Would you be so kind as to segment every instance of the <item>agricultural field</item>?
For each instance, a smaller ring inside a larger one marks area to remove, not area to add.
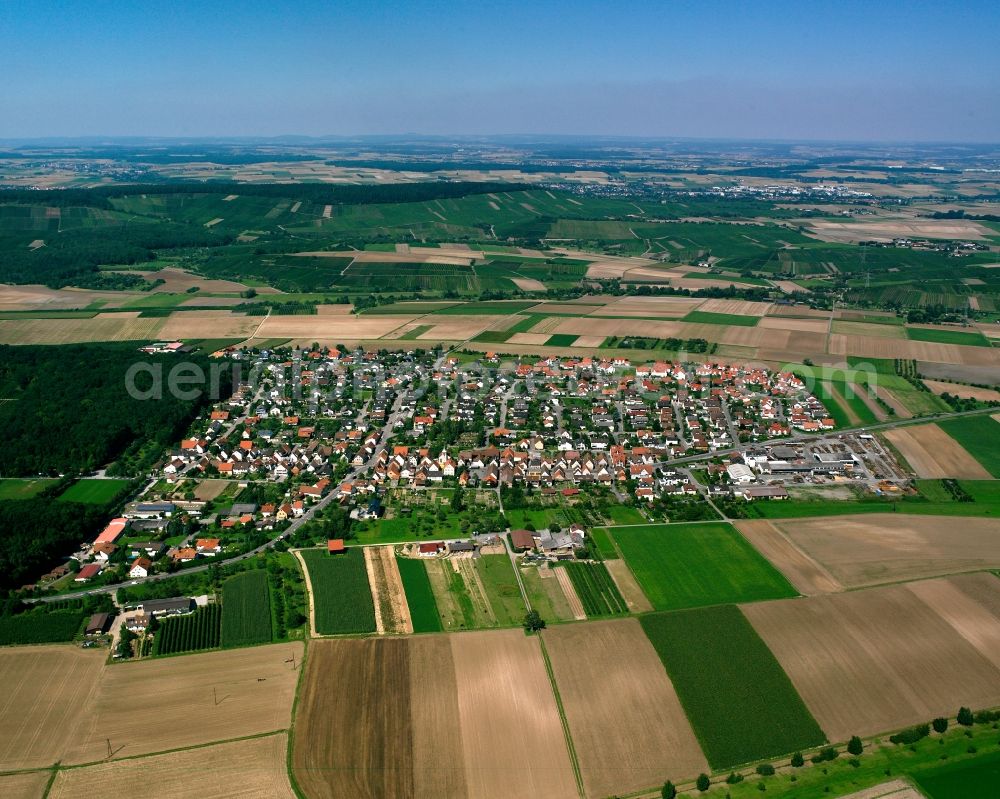
[[[558,569],[522,565],[519,569],[522,581],[532,609],[537,610],[543,619],[548,622],[559,621],[568,621],[578,618],[586,618],[581,606],[576,614],[559,577]]]
[[[509,559],[506,555],[484,555],[478,559],[466,558],[431,559],[425,563],[437,607],[440,614],[443,630],[449,631],[520,625],[526,612]]]
[[[656,610],[669,610],[732,602],[745,602],[794,596],[796,592],[783,576],[769,563],[728,523],[720,522],[694,523],[608,528],[648,599]]]
[[[980,479],[994,477],[957,439],[939,424],[928,424],[887,430],[882,434],[902,456],[919,478],[957,478]],[[993,425],[997,430],[981,424],[967,424],[968,419],[951,420],[952,429],[974,448],[982,445],[971,437],[1000,433],[1000,424],[987,417],[973,417],[977,422],[980,418],[987,425]],[[992,446],[988,438],[984,445],[987,449]],[[1000,474],[1000,461],[996,465]],[[991,455],[983,454],[988,460]],[[955,428],[954,422],[961,423]]]
[[[130,481],[119,479],[83,479],[74,483],[59,496],[57,500],[79,502],[89,504],[107,505],[116,499],[130,485]]]
[[[984,415],[948,420],[940,423],[940,428],[963,448],[994,478],[1000,478],[1000,421],[993,417]]]
[[[764,642],[737,607],[729,605],[644,615],[638,620],[662,660],[709,763],[717,770],[816,746],[824,742],[825,736],[791,681]],[[789,600],[788,605],[802,604]]]
[[[61,759],[66,764],[81,764],[106,759],[109,739],[116,759],[288,729],[304,648],[300,641],[249,648],[116,664],[105,669],[98,680],[89,682],[90,702],[81,706],[82,716]],[[142,713],[136,713],[136,697],[141,695]],[[104,657],[95,652],[102,664]]]
[[[308,569],[313,603],[315,607],[315,632],[322,635],[372,632],[376,631],[374,604],[368,578],[363,548],[351,546],[344,555],[332,556],[322,549],[305,549],[300,552]]]
[[[11,616],[6,615],[0,616],[0,646],[48,643],[68,642],[83,631],[86,614],[81,610],[68,609],[46,612],[40,610],[30,611]]]
[[[391,639],[313,641],[300,695],[291,758],[292,775],[307,799],[377,796],[382,797],[469,797],[516,796],[577,797],[576,785],[555,703],[537,639],[525,637],[521,630]],[[329,690],[335,680],[339,690]]]
[[[914,341],[925,341],[946,344],[987,347],[991,346],[985,336],[977,331],[971,332],[955,330],[914,327],[906,327],[906,334],[907,338]]]
[[[129,784],[128,795],[137,799],[233,799],[248,797],[255,799],[295,799],[286,767],[287,734],[282,733],[236,741],[214,744],[193,750],[154,755],[133,760],[116,760],[80,768],[59,770],[47,797],[62,799],[84,796],[96,798],[117,796],[122,784]],[[141,773],[142,779],[135,779],[137,773]]]
[[[153,655],[168,655],[217,648],[220,642],[220,624],[222,617],[222,607],[217,603],[198,608],[192,613],[163,619],[159,622],[154,636]]]
[[[248,646],[270,642],[273,638],[270,599],[267,573],[263,568],[239,573],[227,579],[223,585],[223,595],[220,642],[222,647]]]
[[[969,517],[956,524],[954,520],[938,516],[910,515],[900,512],[854,516],[765,521],[741,521],[736,524],[795,585],[802,584],[805,594],[831,593],[842,590],[1000,567],[1000,542],[996,519]]]
[[[991,753],[966,762],[952,763],[910,772],[922,792],[930,799],[972,799],[994,795],[1000,782],[1000,753]]]
[[[0,775],[0,795],[14,799],[44,799],[46,795],[46,790],[51,777],[51,771],[35,771],[31,772],[23,772]]]
[[[397,563],[395,552],[392,546],[364,547],[365,563],[372,592],[377,633],[413,633],[413,628],[406,596]]]
[[[440,632],[442,628],[441,620],[425,564],[420,559],[399,557],[397,561],[397,568],[399,572],[411,618],[413,632]]]
[[[39,493],[52,484],[53,480],[44,478],[31,479],[5,478],[0,480],[0,501],[8,500],[29,499]]]
[[[558,567],[566,569],[576,593],[580,599],[587,617],[615,615],[628,613],[628,607],[617,586],[603,563],[575,562],[568,562]]]
[[[0,770],[14,770],[49,766],[65,758],[67,752],[73,747],[81,725],[92,710],[88,702],[106,669],[106,652],[89,651],[66,645],[47,645],[18,648],[0,648],[0,677],[6,687],[3,707],[4,711],[0,716]]]
[[[959,706],[992,707],[1000,704],[1000,618],[995,615],[1000,602],[1000,579],[986,573],[868,590],[743,606],[743,611],[787,673],[830,740],[842,741],[853,735],[865,736],[922,722],[940,715],[952,715]]]
[[[707,763],[662,663],[636,619],[593,622],[585,625],[561,625],[545,630],[542,636],[569,726],[587,797],[601,797],[647,789],[669,778],[676,783],[708,770]]]

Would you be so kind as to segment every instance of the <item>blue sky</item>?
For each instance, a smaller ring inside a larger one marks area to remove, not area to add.
[[[460,134],[539,133],[811,139],[1000,141],[1000,3],[903,1],[697,2],[504,2],[358,2],[343,0],[285,2],[48,0],[7,1],[0,3],[0,137],[99,135],[238,135],[408,133]]]

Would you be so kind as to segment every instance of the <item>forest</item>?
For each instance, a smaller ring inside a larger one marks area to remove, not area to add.
[[[0,398],[0,428],[6,432],[0,440],[0,459],[5,477],[86,473],[122,458],[115,472],[128,474],[148,467],[168,444],[178,439],[194,416],[211,400],[205,394],[192,402],[174,398],[165,390],[161,399],[144,401],[131,397],[126,389],[126,373],[131,365],[141,360],[162,366],[165,372],[177,362],[172,356],[140,356],[133,344],[84,344],[59,347],[31,346],[0,346]],[[232,391],[223,379],[222,392]],[[188,360],[199,363],[199,355]]]

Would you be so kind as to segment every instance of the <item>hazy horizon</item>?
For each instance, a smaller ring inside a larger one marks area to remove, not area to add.
[[[333,4],[304,0],[291,11],[268,4],[236,2],[117,5],[66,0],[21,7],[6,6],[0,21],[0,66],[6,77],[0,92],[0,139],[96,137],[232,138],[297,136],[448,135],[455,136],[552,135],[771,141],[981,143],[1000,142],[1000,50],[993,39],[1000,26],[1000,6],[978,0],[957,4],[909,3],[898,9],[851,2],[741,4],[727,1],[688,6],[648,2],[620,5],[589,0],[571,4],[500,2],[484,8],[448,2],[394,2],[376,8],[353,0]]]

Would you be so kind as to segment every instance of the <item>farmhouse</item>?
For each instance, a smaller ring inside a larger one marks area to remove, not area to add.
[[[109,613],[94,613],[89,620],[85,629],[85,635],[90,636],[101,635],[108,631],[112,618]]]
[[[445,545],[441,542],[430,542],[426,543],[421,543],[418,548],[418,555],[421,557],[433,557],[438,555],[445,550]]]
[[[102,564],[96,563],[91,563],[82,567],[77,575],[74,579],[75,582],[86,582],[99,574],[102,568]]]
[[[515,551],[526,551],[535,549],[535,541],[533,533],[530,531],[521,529],[511,531],[510,536],[511,545]]]
[[[130,578],[134,579],[147,577],[152,569],[152,563],[148,558],[141,556],[136,559],[131,565],[129,573]]]
[[[744,499],[749,501],[755,499],[786,499],[790,496],[784,486],[778,485],[757,485],[755,486],[745,486],[740,490],[740,494]]]

